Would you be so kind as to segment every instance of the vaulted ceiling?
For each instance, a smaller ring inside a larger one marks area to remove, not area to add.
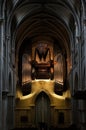
[[[79,33],[80,25],[80,13],[82,5],[82,1],[80,0],[37,0],[5,0],[7,1],[3,1],[3,6],[4,4],[6,11],[5,9],[6,24],[7,22],[6,28],[9,35],[11,35],[12,45],[15,49],[16,56],[18,57],[18,56],[20,48],[21,47],[25,48],[23,44],[27,44],[29,51],[30,49],[30,45],[31,45],[33,40],[39,41],[42,39],[49,40],[53,40],[53,42],[62,53],[63,54],[67,56],[67,60],[70,60],[71,50],[72,45],[74,41],[74,34],[76,25]]]
[[[17,54],[22,43],[26,38],[31,39],[35,38],[39,40],[39,38],[40,36],[49,37],[53,39],[54,41],[58,43],[60,47],[62,52],[64,53],[66,52],[68,56],[70,55],[70,51],[71,43],[73,39],[73,34],[75,27],[75,25],[76,23],[79,29],[79,22],[80,14],[81,2],[82,1],[78,0],[78,3],[77,0],[54,0],[56,1],[50,0],[15,0],[7,0],[6,3],[6,7],[7,9],[6,14],[8,22],[8,26],[10,26],[11,30],[11,35],[14,40],[15,38],[15,44]]]

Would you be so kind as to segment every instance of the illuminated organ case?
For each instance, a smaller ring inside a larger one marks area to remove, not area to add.
[[[24,53],[22,56],[22,79],[23,93],[25,88],[25,95],[30,93],[30,90],[27,89],[31,89],[31,84],[32,80],[40,79],[43,80],[47,79],[48,80],[54,80],[55,82],[54,90],[56,94],[62,93],[64,87],[63,87],[64,85],[66,74],[64,67],[65,65],[65,60],[67,59],[65,59],[63,54],[59,51],[59,49],[57,45],[55,47],[54,43],[46,41],[38,41],[40,42],[36,42],[32,43],[31,51],[30,54],[28,50],[28,53]],[[28,90],[27,94],[26,91],[26,90]]]
[[[64,121],[65,122],[69,123],[70,118],[71,120],[71,116],[67,115],[68,114],[68,110],[71,111],[70,106],[69,100],[63,100],[67,98],[67,99],[70,98],[70,91],[64,91],[65,83],[65,79],[67,79],[66,73],[67,68],[66,63],[67,62],[66,57],[60,49],[59,50],[58,41],[56,44],[52,42],[44,41],[38,41],[31,44],[33,45],[29,46],[29,44],[28,44],[26,49],[21,56],[22,58],[22,88],[21,86],[22,94],[20,90],[21,89],[17,90],[17,105],[16,103],[18,109],[16,109],[17,116],[16,116],[18,120],[18,125],[20,124],[22,127],[22,124],[27,125],[23,123],[27,123],[29,127],[35,126],[39,129],[46,129],[52,127],[49,125],[53,125],[55,129],[56,126],[65,125]],[[68,116],[68,120],[65,116],[66,115]],[[20,107],[20,111],[19,109]]]
[[[53,52],[53,44],[40,42],[41,43],[33,44],[32,49],[32,77],[33,81],[35,79],[51,79],[51,81],[54,77],[54,67]]]
[[[31,81],[31,55],[26,53],[27,54],[23,54],[22,59],[22,84],[24,84],[30,81]]]
[[[46,42],[44,41],[39,41],[41,42],[34,43],[32,44],[31,53],[24,53],[22,56],[22,84],[23,84],[35,79],[55,79],[55,81],[59,83],[63,83],[64,81],[65,72],[63,72],[64,66],[65,62],[64,64],[64,59],[63,55],[59,52],[58,51],[58,47],[57,49],[55,45],[54,47],[54,44],[47,41]]]

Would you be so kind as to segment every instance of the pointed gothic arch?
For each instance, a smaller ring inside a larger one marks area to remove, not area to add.
[[[41,92],[40,92],[36,99],[35,104],[36,105],[35,108],[35,117],[36,125],[39,129],[39,127],[45,129],[47,129],[49,127],[50,123],[50,100],[47,94],[43,91]]]

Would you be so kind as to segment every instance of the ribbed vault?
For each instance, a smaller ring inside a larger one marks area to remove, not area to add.
[[[65,1],[60,0],[56,0],[55,2],[52,0],[43,1],[35,0],[28,1],[28,0],[23,1],[23,0],[12,1],[7,0],[6,3],[6,7],[8,11],[7,10],[6,15],[9,15],[8,20],[8,27],[12,28],[11,29],[11,30],[12,38],[15,38],[16,48],[19,48],[21,45],[23,40],[27,37],[32,38],[32,37],[36,37],[40,35],[43,35],[53,37],[54,39],[58,39],[67,53],[69,55],[71,45],[70,44],[70,39],[71,41],[73,37],[72,34],[75,28],[75,23],[79,26],[79,17],[80,4],[81,4],[80,0],[77,3],[77,0],[63,0]],[[69,52],[67,52],[68,50]],[[18,51],[17,52],[18,54]]]
[[[8,34],[11,35],[12,47],[13,48],[15,49],[16,61],[18,62],[19,52],[20,54],[20,48],[22,48],[21,50],[23,51],[24,46],[26,39],[27,41],[28,50],[30,50],[30,48],[29,48],[34,40],[37,41],[43,40],[44,39],[47,41],[52,40],[55,45],[62,54],[63,55],[64,55],[67,61],[67,68],[69,71],[68,64],[70,64],[71,58],[71,52],[74,41],[74,37],[73,35],[77,26],[78,31],[79,33],[80,20],[79,22],[80,17],[80,13],[82,2],[79,0],[78,1],[77,3],[77,0],[54,0],[56,1],[50,0],[41,0],[43,1],[37,0],[17,0],[15,1],[11,0],[7,0],[6,3],[4,1],[4,6],[6,6],[7,12],[5,12],[7,17],[7,30],[9,31]],[[17,64],[18,67],[18,63]]]

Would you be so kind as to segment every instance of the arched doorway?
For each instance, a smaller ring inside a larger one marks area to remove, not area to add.
[[[42,130],[43,128],[43,130],[47,129],[45,130],[49,129],[50,121],[50,102],[49,98],[45,92],[42,92],[37,96],[35,105],[36,105],[35,109],[35,113],[36,125],[38,128]]]

